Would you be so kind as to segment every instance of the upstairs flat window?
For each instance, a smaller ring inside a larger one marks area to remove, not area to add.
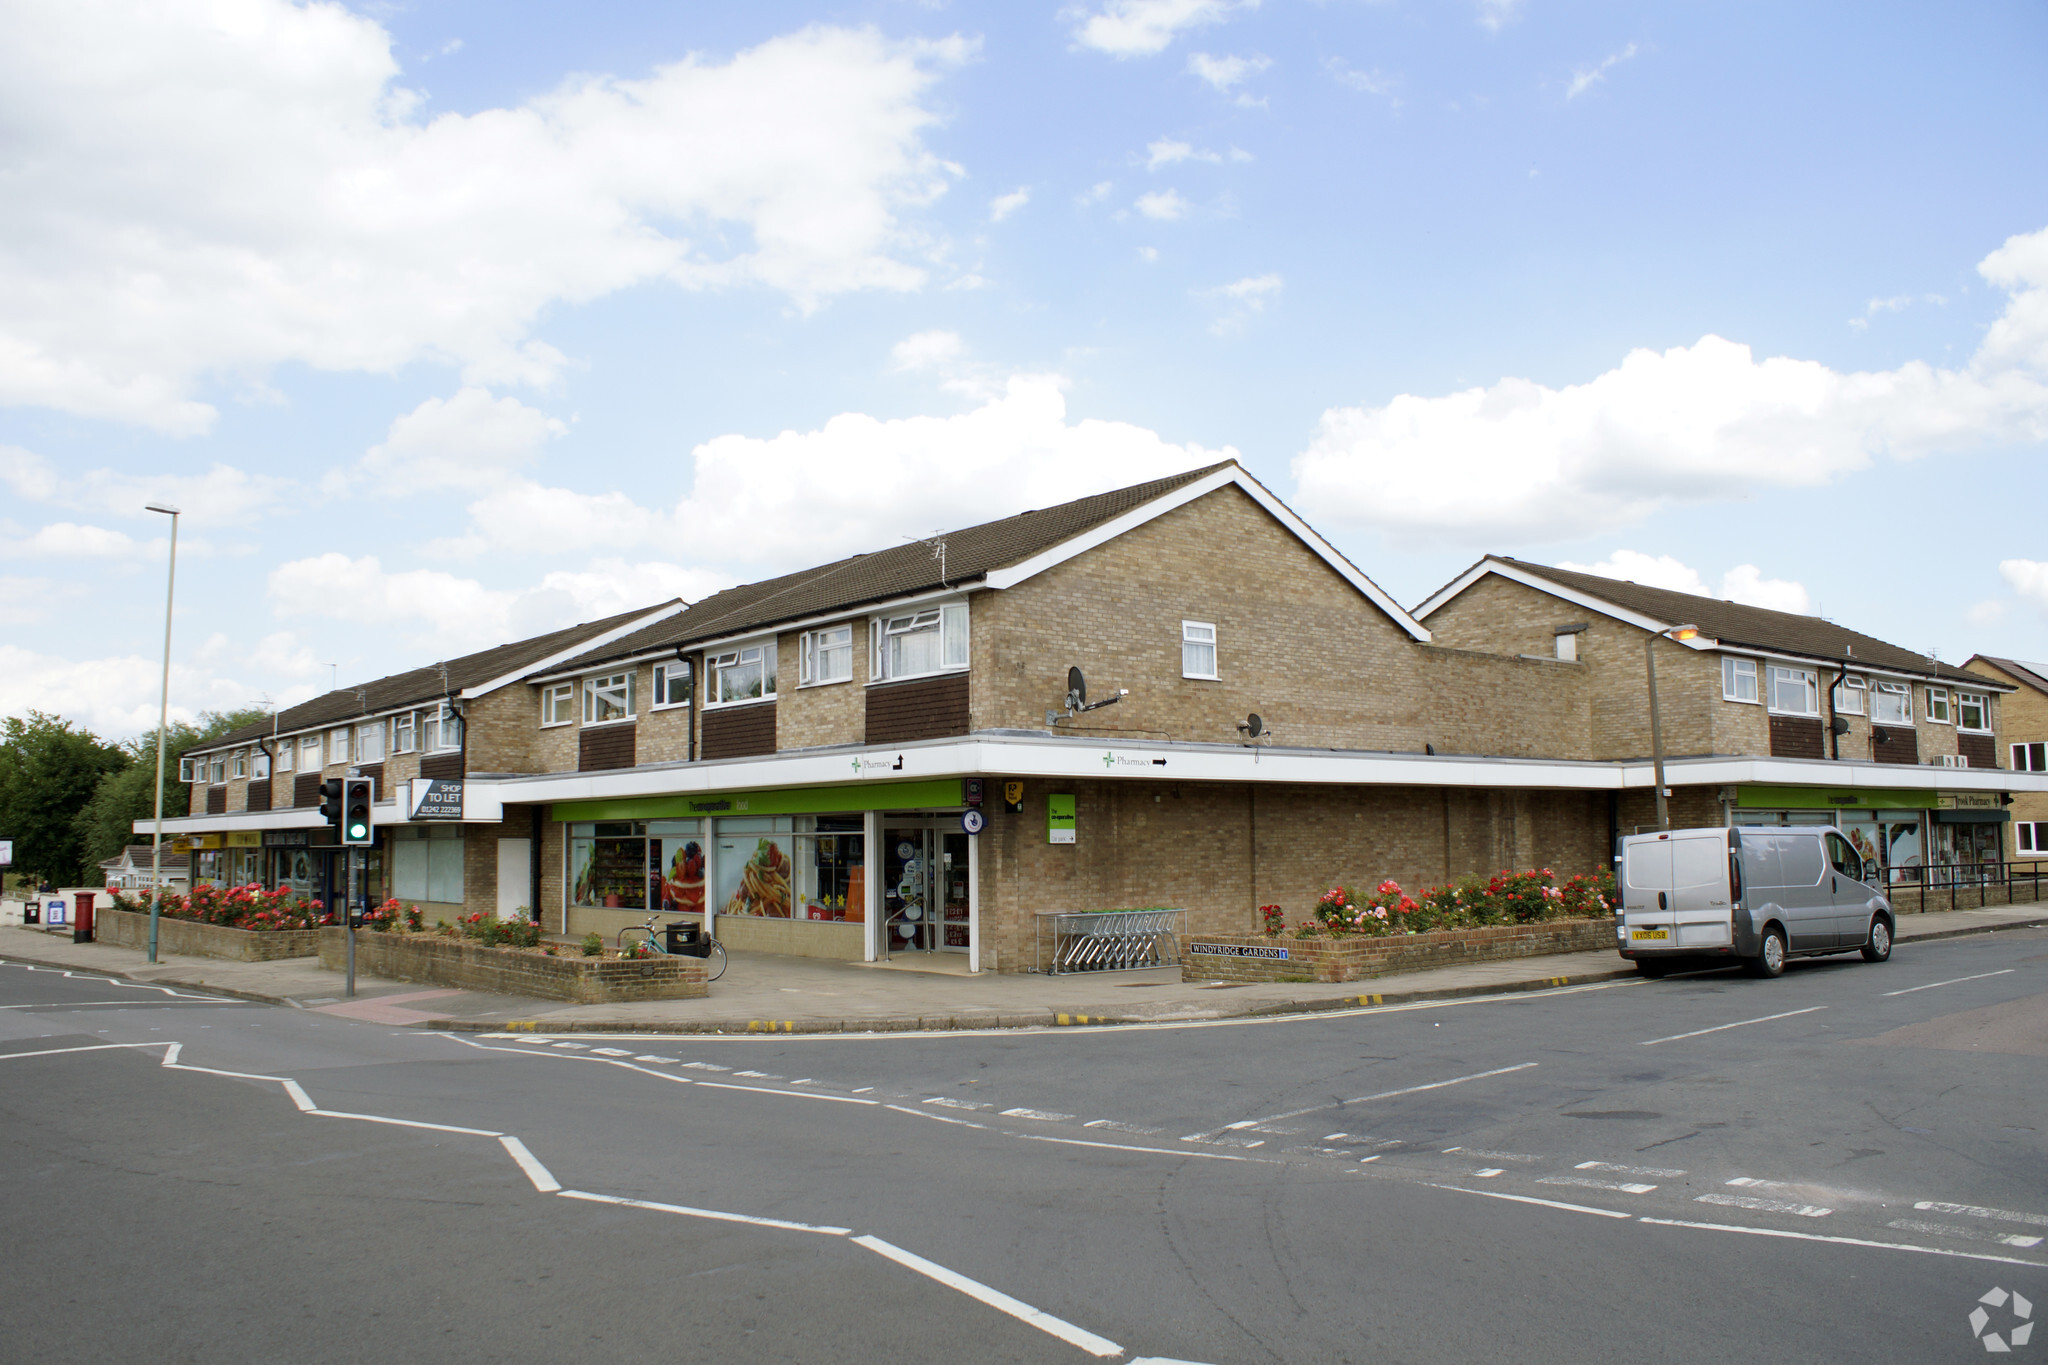
[[[1860,677],[1848,676],[1832,689],[1832,700],[1834,709],[1837,713],[1862,715],[1865,709],[1866,681]]]
[[[878,617],[871,622],[872,666],[874,681],[923,676],[969,666],[968,608],[964,602],[888,617]]]
[[[851,624],[805,632],[800,638],[800,686],[807,686],[851,680],[851,662],[853,650]]]
[[[688,662],[674,661],[653,665],[654,709],[689,705],[693,697],[692,667]]]
[[[1724,656],[1722,660],[1724,699],[1753,704],[1758,701],[1758,680],[1757,665],[1754,660]]]
[[[227,779],[226,758],[222,755],[214,755],[210,762],[210,782],[215,785],[223,784]]]
[[[251,764],[251,776],[256,780],[265,780],[271,776],[271,757],[260,749],[252,753]]]
[[[236,750],[232,757],[231,775],[237,779],[246,778],[248,774],[247,767],[247,750]]]
[[[376,721],[358,727],[356,734],[356,760],[361,763],[381,762],[384,757],[385,741],[385,724],[381,721]]]
[[[278,773],[288,773],[293,771],[294,766],[295,740],[281,740],[277,745],[275,768]]]
[[[420,738],[423,750],[430,753],[452,752],[461,749],[463,741],[463,721],[448,703],[443,702],[434,710],[421,713]]]
[[[1926,688],[1925,701],[1925,719],[1932,723],[1946,724],[1951,722],[1950,697],[1946,689],[1933,688]]]
[[[1182,674],[1186,678],[1214,680],[1218,678],[1217,629],[1213,623],[1183,620],[1181,624]]]
[[[1873,723],[1883,725],[1910,725],[1912,721],[1910,688],[1906,684],[1879,682],[1871,695],[1871,718]]]
[[[732,649],[713,655],[710,660],[713,673],[712,686],[716,701],[721,704],[774,698],[777,690],[776,665],[776,647],[771,640]]]
[[[575,683],[564,682],[543,687],[541,698],[541,726],[546,727],[568,725],[574,721]]]
[[[185,783],[194,783],[204,779],[204,761],[188,756],[181,756],[179,760],[179,781]]]
[[[1989,697],[1985,694],[1958,692],[1954,694],[1956,714],[1956,723],[1959,729],[1974,731],[1988,731],[1992,728],[1989,721]]]
[[[329,736],[329,747],[327,758],[328,764],[343,764],[351,761],[351,731],[344,727],[331,730]]]
[[[1819,712],[1817,678],[1814,671],[1773,665],[1769,669],[1769,710],[1778,714],[1818,716]]]
[[[628,671],[600,677],[585,678],[584,683],[583,721],[587,725],[609,723],[633,718],[633,674]]]
[[[415,713],[408,712],[395,717],[392,722],[392,753],[397,754],[407,754],[416,752],[416,720]]]
[[[2011,745],[2011,766],[2014,771],[2048,772],[2048,742],[2016,743]]]
[[[322,755],[322,741],[319,735],[304,736],[300,743],[300,772],[318,772],[324,765]]]

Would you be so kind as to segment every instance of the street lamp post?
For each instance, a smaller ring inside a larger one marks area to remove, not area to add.
[[[163,835],[163,796],[172,620],[175,584],[175,558],[179,509],[166,503],[152,502],[145,507],[147,511],[168,515],[171,519],[165,629],[159,724],[156,751],[154,838],[152,854],[152,890],[148,944],[148,963],[155,964],[158,959],[159,912],[163,886],[162,859]]]
[[[1667,628],[1651,635],[1646,640],[1646,670],[1649,699],[1657,826],[1660,831],[1669,830],[1670,826],[1666,793],[1664,763],[1658,695],[1654,657],[1654,646],[1658,638],[1668,637],[1676,641],[1686,641],[1697,637],[1699,633],[1697,626],[1687,624]]]

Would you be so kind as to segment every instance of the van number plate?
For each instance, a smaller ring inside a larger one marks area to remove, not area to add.
[[[1665,940],[1669,938],[1669,931],[1665,929],[1636,929],[1631,931],[1631,938],[1636,941],[1649,940]]]

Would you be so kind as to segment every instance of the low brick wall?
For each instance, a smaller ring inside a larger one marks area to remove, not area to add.
[[[160,953],[252,962],[316,956],[320,930],[246,930],[159,915],[158,920],[158,944]],[[147,950],[149,934],[149,914],[95,907],[95,940],[122,947]]]
[[[1928,913],[2002,906],[2023,906],[2041,902],[2043,893],[2048,891],[2048,876],[2017,876],[2009,883],[2001,881],[1975,886],[1925,886],[1917,883],[1899,882],[1883,886],[1881,890],[1898,914]]]
[[[1601,918],[1452,930],[1401,936],[1297,939],[1290,936],[1192,934],[1183,957],[1184,981],[1296,981],[1345,982],[1395,973],[1536,956],[1616,948],[1613,918]],[[1246,955],[1196,951],[1203,945],[1246,950]]]
[[[704,960],[693,957],[661,956],[638,960],[548,955],[431,935],[398,934],[365,929],[356,931],[356,965],[359,973],[394,980],[582,1003],[599,1003],[696,998],[708,996]],[[322,966],[336,971],[345,969],[347,946],[343,928],[320,929],[318,951]]]

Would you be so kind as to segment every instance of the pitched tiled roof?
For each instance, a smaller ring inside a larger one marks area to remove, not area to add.
[[[2031,662],[1986,655],[1975,655],[1972,661],[1980,659],[1984,662],[1995,666],[2013,678],[2043,693],[2048,695],[2048,664]]]
[[[343,687],[281,711],[274,719],[257,722],[190,748],[187,753],[213,752],[277,733],[288,734],[385,712],[411,704],[433,701],[523,668],[659,609],[659,603],[592,622],[587,622],[369,682],[358,687]]]
[[[1501,556],[1498,561],[1667,625],[1696,624],[1704,634],[1728,645],[1948,679],[1983,681],[1982,677],[1817,617],[1784,612],[1531,563]]]
[[[153,845],[130,845],[125,847],[125,856],[131,866],[141,867],[152,865]],[[162,860],[162,867],[166,872],[185,869],[188,855],[173,852],[167,841]],[[118,866],[122,861],[121,855],[99,862],[102,867]]]
[[[905,544],[723,591],[695,604],[686,611],[562,663],[565,673],[642,653],[763,629],[785,622],[979,580],[989,572],[1021,562],[1157,498],[1234,464],[1226,462],[944,534],[944,572],[931,540]]]

